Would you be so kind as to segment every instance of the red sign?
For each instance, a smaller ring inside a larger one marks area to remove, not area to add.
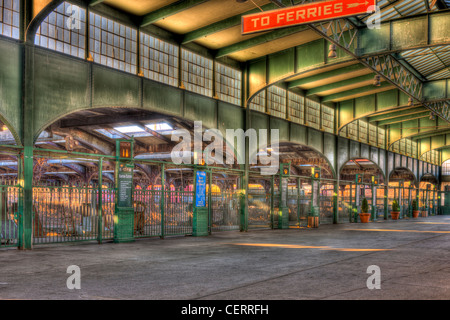
[[[375,11],[376,0],[330,0],[332,1],[313,2],[313,3],[262,12],[254,14],[248,15],[242,17],[242,33],[246,34],[270,30],[285,27],[322,21],[363,14],[367,14],[369,7],[373,6],[370,12]]]

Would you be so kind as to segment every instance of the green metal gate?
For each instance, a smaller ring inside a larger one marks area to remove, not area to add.
[[[20,218],[19,206],[18,204],[22,189],[15,180],[8,180],[6,181],[1,181],[0,190],[0,247],[16,247],[18,246]]]

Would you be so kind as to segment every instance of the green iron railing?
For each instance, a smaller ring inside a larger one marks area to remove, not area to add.
[[[17,186],[16,181],[4,181],[0,187],[0,247],[17,247],[19,244],[19,224],[20,226],[19,203],[20,195],[22,190],[20,186]]]

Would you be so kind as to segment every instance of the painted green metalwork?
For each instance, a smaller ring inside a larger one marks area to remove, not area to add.
[[[144,27],[153,23],[160,20],[170,16],[187,9],[205,2],[206,0],[185,0],[183,1],[179,1],[175,3],[169,5],[155,11],[147,15],[142,18],[141,27]]]

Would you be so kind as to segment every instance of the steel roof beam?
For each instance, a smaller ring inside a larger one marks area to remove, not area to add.
[[[349,79],[326,85],[325,85],[308,90],[306,93],[307,96],[320,94],[322,92],[338,89],[347,86],[353,85],[364,82],[369,81],[374,79],[374,75],[373,74],[369,74],[367,75],[360,76],[353,78]]]
[[[366,69],[365,65],[360,64],[356,64],[354,65],[348,66],[346,67],[333,70],[321,73],[320,74],[295,80],[289,82],[288,84],[288,88],[290,89],[307,84],[313,82],[324,80],[329,78],[339,76],[343,74],[360,70]]]
[[[401,117],[397,117],[392,119],[384,120],[378,122],[378,126],[382,126],[392,124],[413,120],[429,117],[430,116],[430,112],[428,111],[420,113],[408,115]]]
[[[333,101],[347,97],[348,97],[364,93],[365,92],[370,92],[366,94],[369,94],[375,90],[380,89],[393,86],[392,85],[392,84],[388,82],[382,82],[380,86],[377,87],[372,85],[362,87],[345,91],[334,94],[329,95],[324,97],[321,102],[328,102]]]
[[[347,53],[378,74],[405,93],[419,102],[423,101],[422,95],[423,93],[423,84],[415,75],[399,62],[390,54],[380,54],[367,57],[362,57],[356,52],[357,42],[361,32],[349,19],[338,19],[334,20],[310,24],[308,26],[326,39],[342,49]],[[438,110],[433,109],[431,105],[424,105],[448,122],[448,118]],[[280,7],[287,7],[284,4],[276,3]],[[425,15],[428,22],[430,21],[429,15]],[[325,98],[330,102],[330,97]]]
[[[423,107],[417,107],[417,108],[395,112],[391,112],[383,115],[369,116],[369,122],[374,122],[379,121],[392,119],[403,116],[407,115],[411,115],[421,113],[427,110]]]
[[[272,31],[259,36],[254,37],[231,45],[226,47],[220,48],[217,52],[215,56],[216,58],[220,58],[249,48],[288,36],[297,33],[308,30],[308,26],[297,26],[295,27],[290,27]]]
[[[171,4],[159,9],[148,14],[142,18],[141,27],[144,27],[163,19],[176,14],[180,12],[188,9],[208,1],[209,0],[181,0],[172,4]]]
[[[245,15],[260,12],[259,8],[257,8],[246,12],[223,20],[185,34],[181,42],[183,44],[185,44],[218,32],[240,25],[242,21],[242,16]],[[271,3],[260,7],[265,10],[272,10],[278,7]]]

